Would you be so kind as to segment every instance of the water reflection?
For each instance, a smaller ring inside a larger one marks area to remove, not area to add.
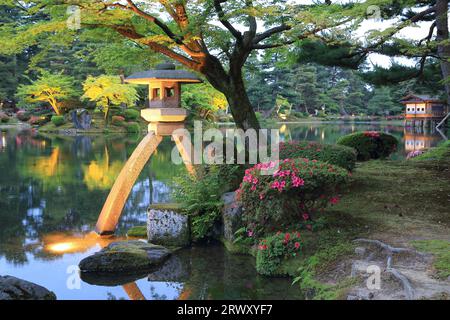
[[[140,138],[124,136],[107,138],[100,136],[71,137],[61,136],[56,137],[39,135],[31,131],[11,132],[1,132],[6,143],[2,143],[3,151],[0,155],[0,191],[2,195],[0,199],[0,256],[6,256],[7,260],[17,265],[27,263],[28,259],[26,245],[30,243],[42,244],[46,235],[53,232],[74,232],[85,233],[91,231],[108,192],[124,163],[132,152]],[[123,218],[119,227],[119,232],[145,221],[146,210],[150,202],[166,202],[170,200],[170,176],[185,169],[174,165],[168,160],[166,154],[171,149],[163,145],[163,152],[158,153],[139,178],[125,207]],[[170,140],[166,144],[170,146]]]

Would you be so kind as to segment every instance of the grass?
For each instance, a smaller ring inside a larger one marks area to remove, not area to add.
[[[438,146],[429,150],[429,151],[417,157],[413,158],[414,161],[422,161],[433,160],[442,161],[449,160],[450,158],[450,140],[449,140],[442,143]]]
[[[433,254],[435,258],[433,263],[434,269],[435,267],[437,277],[444,280],[450,277],[450,241],[440,240],[418,240],[411,243],[418,251],[427,252]]]
[[[343,193],[341,203],[334,207],[333,211],[349,213],[352,217],[365,220],[371,232],[392,233],[398,235],[422,237],[429,236],[429,231],[433,229],[439,229],[447,232],[450,225],[450,217],[448,213],[450,183],[450,161],[445,165],[435,162],[424,164],[420,162],[404,161],[369,161],[358,166],[354,173],[353,182],[350,188]]]

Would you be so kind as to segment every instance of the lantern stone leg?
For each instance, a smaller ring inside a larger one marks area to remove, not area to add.
[[[101,235],[113,234],[116,228],[124,206],[133,187],[139,175],[147,162],[162,140],[162,136],[155,135],[153,132],[149,132],[139,144],[123,168],[115,182],[110,192],[101,212],[96,225],[96,232]]]

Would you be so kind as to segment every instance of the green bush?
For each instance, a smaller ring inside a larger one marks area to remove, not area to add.
[[[125,118],[123,116],[119,116],[115,115],[116,116],[112,116],[111,121],[112,124],[116,126],[124,126],[125,124]]]
[[[382,159],[387,157],[396,150],[398,143],[397,139],[394,136],[384,133],[372,131],[367,131],[363,132],[359,132],[344,136],[338,139],[337,144],[346,146],[351,147],[357,150],[357,159],[360,161],[366,161],[372,159]]]
[[[320,161],[301,158],[295,159],[286,159],[279,162],[272,162],[259,164],[250,169],[246,170],[241,186],[237,192],[237,196],[245,209],[242,220],[247,224],[247,228],[256,234],[263,234],[276,228],[280,229],[302,221],[308,228],[312,227],[313,217],[318,210],[322,210],[330,203],[334,204],[338,201],[337,194],[339,188],[348,182],[348,171],[338,166],[334,166]]]
[[[141,129],[140,128],[139,124],[136,122],[130,122],[125,124],[126,126],[126,131],[129,133],[139,133]]]
[[[355,149],[344,146],[336,145],[320,144],[315,142],[297,141],[286,143],[280,143],[280,159],[305,158],[312,160],[318,160],[342,167],[351,171],[355,166],[357,157],[357,153]]]
[[[64,116],[62,116],[54,115],[53,117],[52,115],[51,122],[57,127],[58,127],[64,124],[65,122]]]
[[[222,183],[222,193],[234,191],[238,189],[243,178],[245,174],[245,169],[246,169],[244,165],[230,164],[226,164],[222,165],[216,165],[218,172],[218,178]]]
[[[7,114],[3,114],[1,115],[0,116],[0,122],[3,123],[8,123],[10,119],[9,116],[5,115]]]
[[[124,116],[127,121],[134,121],[138,120],[140,116],[140,112],[138,110],[134,109],[126,109],[124,112]]]
[[[195,175],[187,174],[174,178],[174,198],[177,202],[181,203],[184,210],[191,218],[191,229],[193,241],[199,241],[213,237],[213,233],[214,227],[221,217],[221,211],[223,204],[221,200],[221,196],[222,182],[219,178],[219,169],[215,166],[210,167],[206,166],[197,166]]]
[[[302,243],[299,232],[285,233],[278,232],[277,234],[268,237],[260,241],[258,248],[256,259],[256,269],[259,274],[269,276],[276,274],[278,268],[285,259],[296,257],[302,246]]]

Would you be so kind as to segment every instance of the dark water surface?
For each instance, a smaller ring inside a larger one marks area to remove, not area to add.
[[[37,283],[55,292],[59,299],[127,299],[131,298],[162,299],[192,298],[207,299],[269,299],[302,298],[298,288],[292,287],[289,279],[268,279],[256,275],[253,258],[228,255],[221,246],[197,247],[180,251],[171,261],[170,268],[135,281],[131,279],[124,285],[120,282],[103,285],[93,284],[80,280],[75,269],[81,259],[97,251],[109,241],[96,238],[91,233],[107,195],[122,167],[140,140],[140,136],[76,136],[48,136],[29,131],[0,130],[0,275],[11,275]],[[173,165],[170,159],[173,144],[168,137],[159,147],[143,171],[132,191],[123,213],[118,229],[118,235],[124,235],[126,230],[133,226],[145,224],[147,207],[151,203],[162,203],[170,201],[170,185],[172,178],[185,170],[183,166]],[[439,133],[407,132],[402,126],[365,124],[291,124],[280,126],[282,140],[307,140],[333,143],[342,135],[360,130],[381,130],[392,134],[401,140],[400,148],[393,158],[403,158],[408,151],[435,146],[442,138]]]

